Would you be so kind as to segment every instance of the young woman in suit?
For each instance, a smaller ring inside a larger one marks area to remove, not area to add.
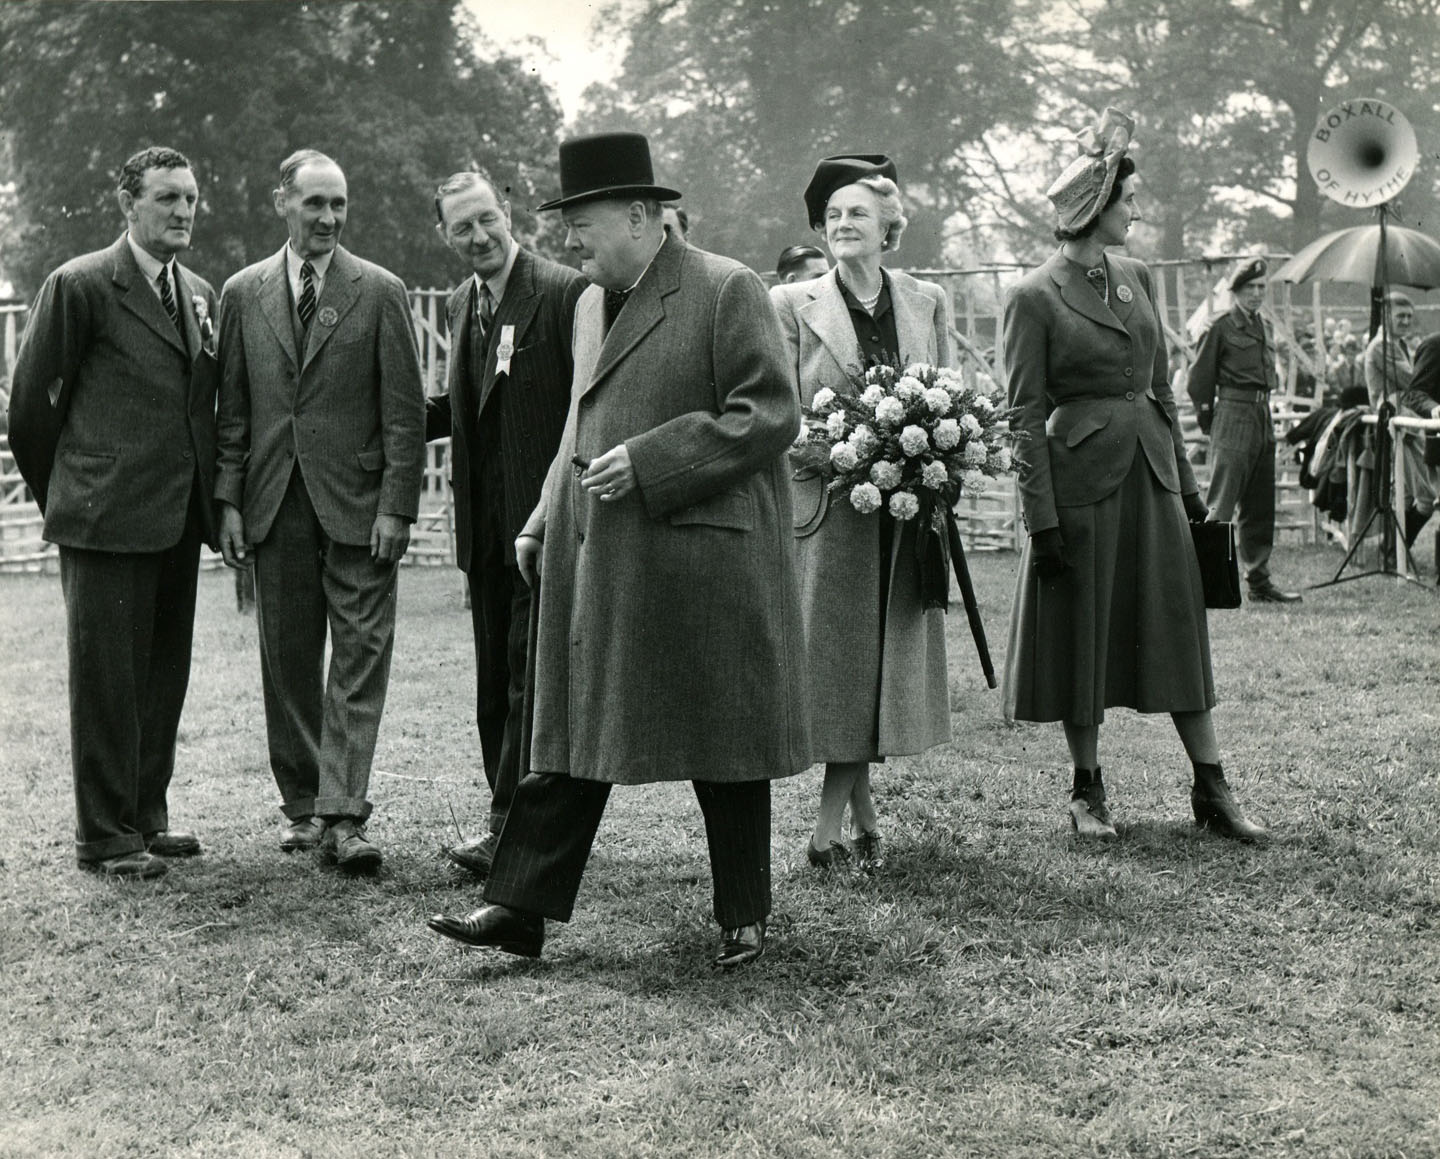
[[[897,523],[886,511],[862,516],[844,500],[830,501],[820,476],[802,471],[792,482],[815,757],[826,764],[819,811],[806,856],[812,865],[832,866],[852,859],[841,832],[847,807],[851,815],[855,856],[867,871],[882,865],[881,841],[868,766],[888,756],[917,753],[950,739],[943,612],[924,608],[920,595],[913,522]],[[815,280],[776,286],[770,291],[790,348],[788,361],[801,402],[808,406],[821,387],[857,394],[864,369],[877,362],[951,364],[950,306],[942,288],[881,267],[881,258],[895,250],[905,226],[893,162],[880,154],[824,158],[803,195],[812,228],[822,231],[837,267]]]
[[[1139,219],[1134,161],[1126,155],[1133,121],[1110,108],[1098,129],[1081,135],[1087,149],[1046,192],[1057,209],[1059,251],[1018,283],[1006,302],[1003,324],[1004,358],[1018,444],[1022,504],[1029,537],[1021,563],[1011,621],[1003,693],[1007,719],[1062,722],[1075,769],[1069,814],[1077,833],[1087,838],[1114,838],[1098,756],[1100,725],[1109,706],[1170,714],[1194,769],[1192,807],[1196,821],[1227,837],[1255,841],[1265,833],[1241,814],[1223,775],[1211,710],[1215,703],[1203,593],[1187,520],[1205,520],[1207,512],[1184,450],[1169,381],[1165,339],[1148,269],[1140,262],[1108,251],[1125,243],[1131,223]]]

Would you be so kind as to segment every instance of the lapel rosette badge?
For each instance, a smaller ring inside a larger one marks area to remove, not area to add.
[[[202,341],[208,348],[214,333],[213,325],[206,300],[203,295],[192,295],[192,303]]]
[[[986,373],[977,373],[969,383],[960,370],[917,363],[900,366],[878,363],[840,391],[822,387],[803,411],[802,427],[792,452],[796,466],[813,468],[826,478],[831,501],[846,501],[861,515],[889,516],[902,526],[913,522],[921,597],[926,609],[948,609],[950,569],[954,569],[989,687],[996,686],[954,512],[960,496],[984,494],[991,480],[1012,470],[1010,410],[1004,407],[994,380]]]
[[[326,327],[334,327],[338,321],[338,316],[337,312],[333,307],[325,306],[320,309],[316,316],[319,322]]]

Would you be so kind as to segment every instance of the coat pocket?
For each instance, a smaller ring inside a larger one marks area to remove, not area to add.
[[[793,530],[796,537],[804,537],[814,533],[823,521],[828,507],[829,496],[826,482],[819,472],[813,468],[801,468],[792,475]]]
[[[1090,436],[1108,426],[1111,420],[1110,409],[1088,408],[1081,411],[1068,411],[1064,408],[1059,408],[1051,416],[1047,432],[1050,437],[1062,440],[1067,448],[1074,448]]]
[[[384,451],[380,449],[357,451],[357,459],[361,468],[366,471],[372,472],[382,470],[385,464]]]
[[[753,500],[747,491],[731,490],[718,493],[696,503],[673,512],[668,519],[672,526],[700,525],[742,531],[754,530],[755,521]]]

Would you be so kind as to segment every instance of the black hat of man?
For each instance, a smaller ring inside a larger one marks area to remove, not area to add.
[[[852,154],[826,157],[819,162],[804,193],[804,199],[811,228],[819,229],[823,224],[826,208],[831,197],[839,188],[855,183],[866,176],[882,176],[898,182],[896,165],[888,156],[881,154]]]
[[[681,199],[681,192],[655,184],[648,141],[644,135],[633,132],[608,132],[572,138],[561,143],[559,149],[561,196],[538,206],[538,212],[559,209],[595,200],[622,198],[652,198],[664,201]]]
[[[1249,282],[1266,277],[1268,270],[1268,266],[1265,260],[1257,257],[1241,266],[1232,277],[1229,288],[1233,292],[1237,291]]]

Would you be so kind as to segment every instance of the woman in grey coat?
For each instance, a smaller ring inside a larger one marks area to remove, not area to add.
[[[822,867],[849,861],[852,854],[841,833],[847,806],[855,834],[854,851],[864,869],[878,868],[882,861],[877,816],[871,793],[869,765],[888,756],[917,753],[949,740],[950,730],[943,611],[925,609],[920,596],[913,521],[898,523],[885,511],[863,516],[842,499],[832,502],[819,475],[802,470],[792,482],[814,752],[826,767],[817,822],[806,852],[809,862]],[[881,155],[828,157],[820,162],[804,195],[811,226],[823,231],[837,267],[818,279],[773,287],[771,292],[789,348],[788,364],[802,403],[808,406],[820,387],[856,394],[865,368],[879,361],[950,366],[949,304],[942,288],[881,267],[882,255],[894,251],[905,226],[893,162]]]
[[[1210,710],[1215,702],[1203,591],[1187,519],[1203,521],[1208,513],[1185,453],[1169,381],[1164,335],[1149,271],[1139,261],[1105,251],[1124,244],[1132,221],[1139,219],[1133,161],[1126,155],[1132,121],[1110,109],[1087,151],[1047,191],[1057,210],[1059,251],[1019,282],[1006,302],[1003,324],[1004,361],[1018,442],[1021,498],[1029,539],[1020,564],[1002,694],[1008,719],[1062,722],[1075,769],[1069,818],[1081,837],[1114,838],[1098,756],[1100,725],[1109,706],[1169,713],[1194,768],[1192,806],[1196,821],[1228,837],[1255,840],[1265,832],[1242,815],[1226,784]]]

